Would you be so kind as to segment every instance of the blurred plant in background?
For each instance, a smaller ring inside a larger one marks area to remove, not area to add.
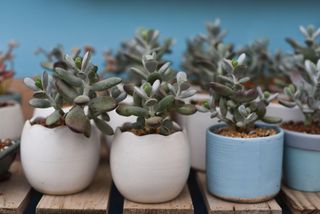
[[[132,66],[138,67],[142,69],[143,66],[141,62],[142,56],[155,52],[158,62],[159,60],[158,66],[161,67],[165,63],[162,59],[164,55],[172,53],[171,47],[174,42],[171,38],[165,38],[161,43],[160,38],[160,34],[159,30],[153,29],[144,28],[140,28],[136,33],[132,39],[122,42],[120,49],[115,53],[110,50],[105,51],[104,56],[105,62],[105,66],[103,76],[122,76],[125,82],[129,80],[130,81],[139,81],[139,78],[133,74],[128,72]]]
[[[207,23],[206,27],[207,33],[206,35],[200,34],[191,39],[187,41],[187,48],[183,55],[182,64],[183,69],[187,72],[191,82],[196,85],[201,87],[203,90],[208,91],[210,82],[214,80],[214,76],[224,73],[222,67],[224,58],[232,58],[235,54],[233,50],[233,44],[225,44],[223,41],[228,31],[222,29],[220,25],[220,21],[221,20],[217,19],[213,22]]]
[[[8,42],[8,48],[6,52],[0,52],[0,95],[1,95],[5,94],[8,90],[10,86],[11,81],[14,75],[14,65],[13,61],[14,57],[12,52],[18,45],[16,41],[12,40]],[[8,64],[11,67],[9,68],[8,69]]]

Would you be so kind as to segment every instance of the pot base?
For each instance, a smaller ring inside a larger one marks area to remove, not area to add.
[[[270,200],[274,198],[278,193],[272,195],[260,197],[254,198],[244,198],[230,197],[226,197],[215,194],[210,192],[210,194],[211,194],[216,197],[226,201],[234,202],[239,203],[244,203],[251,204],[265,202]]]

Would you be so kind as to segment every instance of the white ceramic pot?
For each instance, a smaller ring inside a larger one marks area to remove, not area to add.
[[[108,113],[110,117],[110,122],[107,123],[115,130],[119,127],[123,125],[124,123],[128,122],[132,123],[136,122],[136,118],[135,116],[131,116],[127,117],[117,114],[116,110],[114,110]],[[106,136],[106,140],[107,144],[109,147],[110,149],[114,136],[115,135],[108,136],[107,134]],[[127,96],[127,98],[121,103],[129,104],[133,103],[133,99],[131,96]]]
[[[304,120],[304,116],[300,109],[297,107],[292,108],[288,108],[277,103],[270,103],[267,107],[267,116],[281,117],[284,122],[289,121],[302,121]]]
[[[206,169],[206,132],[207,128],[218,123],[218,121],[216,118],[212,119],[210,117],[210,112],[206,113],[196,112],[195,114],[187,116],[177,114],[177,121],[181,126],[185,127],[188,138],[190,143],[191,151],[191,164],[192,168],[203,171],[207,170]],[[193,100],[197,100],[201,101],[210,99],[209,94],[197,94],[191,98]]]
[[[29,121],[26,121],[22,134],[21,141],[21,160],[24,172],[31,186],[42,193],[56,195],[62,195],[76,193],[86,188],[91,182],[95,175],[96,169],[98,165],[100,157],[100,145],[99,136],[96,129],[92,129],[90,138],[85,137],[84,135],[72,132],[68,127],[62,126],[50,129],[40,125],[31,125]]]
[[[43,117],[43,118],[47,117],[56,110],[52,107],[48,107],[50,108],[36,108],[34,109],[32,118]],[[72,107],[73,106],[67,106],[69,107],[64,107],[63,110],[65,112],[69,111]]]
[[[171,200],[178,196],[186,184],[189,173],[190,165],[190,150],[188,140],[183,132],[177,132],[168,136],[153,134],[142,136],[138,136],[130,132],[122,132],[117,128],[111,149],[110,160],[110,164],[113,180],[117,188],[124,197],[132,201],[143,203],[159,203]]]
[[[24,118],[20,104],[14,101],[10,101],[14,105],[10,105],[5,107],[1,107],[0,110],[0,139],[3,138],[17,139],[20,138],[24,122]]]

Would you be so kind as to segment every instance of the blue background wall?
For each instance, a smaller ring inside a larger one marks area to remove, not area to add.
[[[131,37],[136,28],[140,26],[152,27],[160,29],[163,36],[170,36],[176,39],[173,55],[169,57],[174,63],[175,68],[179,66],[181,55],[185,47],[185,40],[200,32],[205,32],[204,23],[209,20],[213,20],[217,17],[221,18],[223,27],[230,31],[225,41],[232,41],[238,45],[250,42],[257,38],[270,38],[270,45],[272,50],[279,48],[290,50],[284,41],[285,36],[289,36],[302,39],[298,31],[298,26],[312,23],[319,26],[320,1],[285,1],[275,0],[263,1],[253,0],[198,1],[159,0],[155,1],[147,0],[124,1],[82,0],[9,0],[0,2],[1,13],[0,48],[5,48],[8,40],[14,37],[20,44],[20,48],[15,51],[17,77],[42,73],[39,62],[42,58],[33,54],[38,47],[50,48],[59,43],[63,44],[67,50],[73,47],[89,44],[95,46],[98,51],[94,59],[95,63],[102,65],[103,60],[102,55],[103,50],[107,48],[116,49],[119,45],[120,41]]]

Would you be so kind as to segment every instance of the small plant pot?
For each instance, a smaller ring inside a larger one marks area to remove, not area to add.
[[[294,189],[302,191],[315,192],[320,192],[320,135],[302,133],[298,132],[285,130],[285,136],[284,159],[284,181],[287,186]]]
[[[24,119],[21,107],[19,103],[15,101],[5,101],[11,104],[9,105],[4,107],[0,107],[0,137],[1,139],[5,139],[7,138],[15,140],[20,138],[20,137],[24,122]]]
[[[87,187],[93,180],[99,162],[100,154],[100,145],[99,136],[96,129],[92,128],[90,138],[85,137],[84,135],[72,132],[68,127],[62,126],[50,129],[40,125],[31,125],[30,121],[26,121],[22,134],[21,141],[21,160],[24,172],[31,186],[40,192],[53,195],[63,195],[76,193],[81,191]]]
[[[0,102],[11,101],[17,101],[15,102],[21,103],[22,99],[21,93],[17,92],[9,91],[11,92],[8,92],[0,96]]]
[[[185,135],[183,132],[177,132],[168,136],[154,134],[138,136],[130,132],[121,132],[120,129],[117,129],[111,149],[110,160],[110,164],[113,180],[117,188],[124,197],[132,201],[142,203],[159,203],[171,200],[178,196],[186,184],[189,173],[190,165],[190,151],[189,144]]]
[[[267,107],[267,116],[279,117],[280,116],[283,121],[302,121],[304,120],[304,116],[300,109],[298,107],[290,108],[284,107],[283,105],[276,103],[270,103]]]
[[[218,123],[218,121],[216,118],[210,119],[210,113],[195,112],[197,113],[187,116],[177,114],[177,121],[186,129],[186,133],[190,143],[191,151],[191,165],[194,169],[202,171],[206,171],[206,130],[208,127]],[[192,97],[192,100],[206,100],[210,99],[209,94],[197,94]]]
[[[283,130],[277,127],[273,127],[279,132],[275,135],[267,137],[249,138],[233,138],[215,134],[217,130],[225,126],[224,123],[210,127],[207,131],[207,184],[209,192],[217,197],[230,201],[245,203],[253,203],[266,201],[272,198],[279,192],[281,184],[282,161],[283,155]]]
[[[2,181],[8,179],[10,175],[9,170],[10,167],[15,158],[17,151],[19,148],[20,143],[19,141],[15,141],[15,143],[10,146],[6,149],[2,151],[0,151],[0,181]]]
[[[111,119],[112,118],[108,124],[115,130],[119,127],[120,127],[125,123],[130,122],[128,123],[132,123],[136,122],[136,116],[130,116],[128,117],[120,115],[115,111],[117,110],[114,110],[108,113]],[[109,135],[104,135],[106,139],[107,145],[108,145],[110,149],[113,141],[114,135],[108,136]],[[127,98],[121,103],[129,104],[133,103],[133,99],[132,97],[128,95]]]

